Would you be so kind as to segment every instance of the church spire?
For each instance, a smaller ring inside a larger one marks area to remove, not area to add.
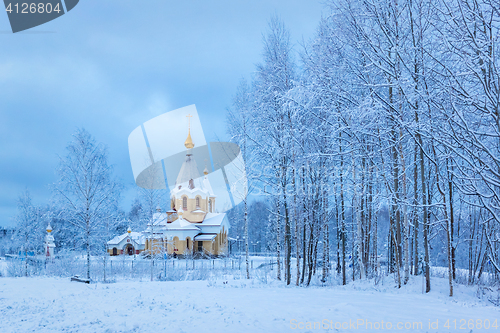
[[[185,161],[182,165],[176,181],[176,185],[180,185],[188,181],[187,187],[191,189],[195,187],[194,180],[200,177],[196,162],[193,156],[191,149],[195,147],[191,137],[190,132],[190,118],[193,116],[189,114],[187,115],[189,122],[189,127],[188,136],[184,144],[187,149]]]
[[[205,158],[205,168],[203,172],[206,177],[209,173],[207,166],[207,161]]]
[[[189,124],[188,135],[186,140],[184,144],[187,149],[191,149],[194,148],[194,144],[191,137],[190,132],[190,118],[193,116],[189,114],[185,117],[188,117]]]

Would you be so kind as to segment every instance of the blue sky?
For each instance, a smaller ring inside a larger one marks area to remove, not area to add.
[[[25,32],[12,34],[6,12],[0,16],[0,226],[13,224],[12,218],[16,213],[16,198],[26,186],[32,194],[35,204],[46,204],[50,198],[49,185],[56,181],[55,171],[60,155],[64,155],[66,146],[76,128],[84,127],[99,141],[104,142],[109,147],[110,161],[115,167],[116,175],[127,185],[122,207],[127,211],[135,194],[134,183],[127,147],[127,139],[130,132],[142,123],[162,113],[195,103],[208,141],[227,139],[225,128],[225,109],[229,106],[237,84],[242,77],[250,78],[256,64],[261,60],[262,36],[272,15],[277,13],[289,28],[297,50],[301,49],[298,42],[312,38],[324,8],[317,0],[187,0],[183,1],[157,0],[86,0],[80,2],[72,11],[53,21]]]

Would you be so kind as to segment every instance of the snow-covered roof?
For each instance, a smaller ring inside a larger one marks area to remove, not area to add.
[[[134,232],[128,233],[128,232],[121,235],[115,237],[106,243],[109,245],[116,245],[120,243],[125,239],[128,237],[132,239],[135,243],[140,244],[145,244],[145,237],[142,233],[138,232]]]
[[[220,226],[223,222],[224,219],[226,215],[225,213],[208,213],[205,217],[204,221],[201,223],[200,224],[200,225],[205,226]]]
[[[215,197],[212,188],[206,174],[204,177],[200,175],[195,159],[192,156],[191,149],[189,149],[186,155],[185,160],[182,165],[179,173],[174,187],[171,191],[171,197],[176,197],[177,194],[183,194],[200,195],[203,197],[207,196],[211,196]]]
[[[183,219],[179,218],[166,226],[166,230],[195,230],[199,231],[200,230],[196,225],[191,223],[185,219]]]
[[[186,155],[186,156],[185,160],[182,165],[180,171],[176,180],[176,185],[180,185],[184,183],[191,181],[189,180],[194,180],[200,177],[200,176],[196,162],[191,153],[190,149]]]
[[[197,178],[181,184],[177,184],[171,191],[171,198],[175,197],[178,198],[183,195],[187,195],[192,198],[199,194],[202,198],[206,198],[208,196],[213,196],[208,189],[206,189],[202,178]]]
[[[153,224],[154,226],[158,226],[165,225],[168,223],[167,219],[168,217],[166,213],[161,213],[158,212],[154,213],[152,218]]]
[[[210,183],[207,176],[206,174],[203,180],[203,185],[205,189],[206,190],[208,191],[211,197],[216,197],[214,193]]]
[[[210,241],[216,238],[216,234],[200,234],[194,237],[195,242],[196,241]]]

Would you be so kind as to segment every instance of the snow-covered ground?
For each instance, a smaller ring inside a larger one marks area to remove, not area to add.
[[[500,309],[475,297],[477,287],[456,286],[456,294],[454,298],[447,297],[447,284],[445,279],[433,278],[433,291],[425,295],[421,293],[421,278],[412,279],[409,285],[397,290],[389,276],[376,287],[372,281],[354,282],[347,286],[298,288],[285,286],[280,282],[261,283],[256,280],[242,280],[222,276],[206,281],[157,282],[123,281],[108,284],[98,283],[88,285],[71,281],[67,278],[34,277],[30,278],[0,278],[0,332],[225,332],[356,332],[385,331],[438,332],[500,332],[500,328],[493,328],[496,319],[499,326]],[[490,328],[484,329],[488,319]],[[435,325],[429,329],[429,323]],[[445,327],[447,319],[449,327]]]

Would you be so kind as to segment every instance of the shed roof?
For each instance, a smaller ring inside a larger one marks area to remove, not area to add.
[[[216,235],[217,234],[200,234],[196,236],[195,236],[194,240],[197,241],[211,241],[215,239]]]
[[[121,235],[117,236],[114,237],[114,238],[107,242],[108,245],[116,245],[123,241],[125,238],[130,237],[135,243],[140,244],[145,244],[145,237],[142,233],[138,232],[132,232],[129,234],[128,232]]]

